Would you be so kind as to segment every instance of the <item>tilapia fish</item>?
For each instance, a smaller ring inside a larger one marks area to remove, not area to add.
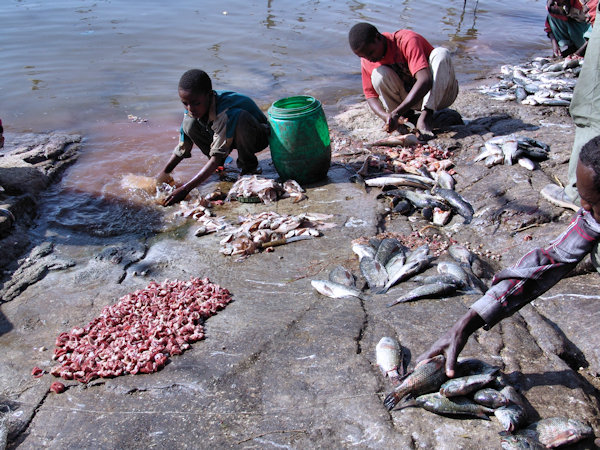
[[[544,445],[540,443],[535,432],[528,430],[519,430],[516,434],[501,433],[501,445],[503,450],[543,450],[547,448]]]
[[[562,416],[543,419],[528,426],[526,430],[534,431],[537,435],[538,441],[548,448],[552,448],[577,442],[582,439],[593,436],[593,431],[591,427],[584,422],[574,419],[569,419]]]
[[[372,245],[356,243],[352,245],[352,250],[358,257],[360,262],[365,256],[366,257],[374,258],[376,253],[376,249],[371,246]]]
[[[401,347],[398,341],[390,337],[382,337],[376,346],[376,360],[377,364],[384,376],[388,376],[394,384],[398,383],[400,378],[404,375],[404,371],[402,363],[402,354]]]
[[[427,243],[410,252],[403,261],[401,257],[396,258],[395,256],[390,260],[386,266],[386,268],[388,275],[388,280],[384,287],[377,292],[380,293],[385,293],[392,286],[400,281],[407,279],[419,273],[429,266],[432,259],[429,255],[429,247]]]
[[[494,414],[502,426],[504,430],[512,432],[522,426],[525,422],[527,418],[525,410],[520,405],[510,404],[512,405],[503,406],[495,409]]]
[[[487,414],[492,414],[494,410],[474,402],[465,397],[455,397],[449,398],[439,393],[431,393],[417,397],[415,403],[419,406],[431,412],[444,415],[456,415],[477,417],[486,420],[490,420]]]
[[[312,280],[311,284],[319,293],[323,295],[331,298],[335,298],[356,297],[364,300],[365,299],[361,292],[357,289],[353,287],[333,282],[329,280]]]
[[[499,408],[503,406],[508,406],[509,401],[502,392],[492,388],[483,388],[474,393],[473,398],[476,402],[482,405],[492,408]]]
[[[405,253],[407,249],[398,239],[392,238],[386,238],[381,241],[376,252],[374,259],[376,260],[381,264],[385,266],[389,260],[396,252],[401,251]]]
[[[460,215],[465,219],[463,223],[468,225],[472,220],[474,214],[474,210],[471,204],[467,201],[457,192],[453,190],[440,188],[436,188],[434,193],[442,198]]]
[[[417,367],[384,399],[384,405],[388,410],[392,410],[400,401],[401,399],[410,394],[416,397],[420,395],[437,391],[440,387],[447,379],[444,368],[445,364],[445,357],[441,354],[421,364]]]
[[[425,298],[435,298],[455,293],[457,289],[456,284],[442,283],[434,283],[420,286],[403,295],[387,305],[389,307],[393,306],[399,303],[403,303]]]
[[[355,287],[355,278],[353,274],[347,269],[343,265],[338,265],[331,270],[329,274],[329,280],[336,283],[341,284],[346,286]]]
[[[495,373],[491,372],[488,373],[472,375],[450,379],[441,386],[440,391],[441,394],[447,397],[462,396],[469,394],[478,390],[492,382],[495,378]]]
[[[388,273],[384,266],[375,259],[366,256],[361,259],[359,264],[361,272],[366,280],[370,289],[376,292],[383,288],[386,284],[388,280]]]

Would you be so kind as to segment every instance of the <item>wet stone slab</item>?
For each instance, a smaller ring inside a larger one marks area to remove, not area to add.
[[[62,240],[52,243],[50,255],[75,264],[45,273],[0,305],[0,343],[8,363],[0,365],[0,397],[9,434],[9,448],[215,448],[219,447],[366,448],[500,448],[501,425],[493,416],[490,421],[440,416],[415,407],[387,412],[382,400],[392,387],[375,364],[375,346],[382,336],[393,336],[401,342],[409,365],[478,298],[473,294],[403,303],[388,309],[387,304],[416,284],[407,280],[380,295],[365,291],[366,299],[323,297],[312,288],[310,280],[326,278],[333,267],[342,264],[357,276],[360,287],[364,284],[351,240],[390,231],[408,236],[416,232],[435,239],[469,244],[494,271],[516,261],[525,251],[548,242],[564,228],[571,215],[541,199],[539,189],[556,178],[565,180],[573,128],[540,126],[541,121],[570,124],[562,109],[495,104],[464,88],[455,106],[466,122],[441,133],[434,142],[453,151],[458,191],[475,206],[475,218],[468,226],[459,215],[444,227],[434,227],[418,214],[408,217],[384,211],[377,200],[378,189],[367,190],[348,180],[361,164],[335,158],[327,180],[307,189],[308,200],[295,204],[288,198],[270,206],[234,203],[223,208],[229,217],[271,209],[283,215],[304,212],[330,213],[336,226],[317,238],[289,244],[239,260],[218,253],[220,235],[194,236],[194,223],[167,232],[133,237],[72,235],[78,245]],[[531,420],[559,415],[586,420],[599,434],[597,299],[600,278],[584,267],[577,276],[566,278],[533,303],[488,331],[478,331],[466,345],[462,356],[475,357],[499,367],[506,380],[524,394]],[[83,326],[124,295],[147,286],[151,280],[186,279],[205,276],[232,292],[234,301],[205,322],[205,337],[156,373],[94,380],[87,385],[70,381],[64,394],[48,393],[53,376],[31,377],[33,365],[49,370],[54,341],[60,332]],[[497,133],[519,133],[552,143],[552,157],[532,173],[519,166],[496,166],[490,169],[472,162],[484,141]],[[350,106],[341,104],[327,112],[336,151],[380,138],[377,122],[361,103]],[[276,177],[273,167],[262,157],[263,175]],[[589,439],[574,448],[595,448]],[[9,273],[3,287],[16,285]],[[43,245],[32,235],[33,249]]]

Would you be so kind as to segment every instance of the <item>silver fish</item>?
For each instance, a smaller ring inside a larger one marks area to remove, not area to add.
[[[535,170],[535,164],[528,158],[524,157],[520,157],[517,159],[517,163],[521,166],[531,171]]]
[[[445,171],[439,171],[438,173],[437,171],[437,176],[436,181],[437,185],[445,189],[454,189],[456,182],[452,175]]]
[[[508,402],[525,408],[525,401],[522,395],[511,385],[506,385],[508,386],[503,387],[500,393],[506,398]]]
[[[355,278],[353,274],[347,269],[343,265],[338,265],[331,270],[328,277],[330,281],[347,286],[355,287]]]
[[[433,207],[431,208],[438,207],[442,209],[447,209],[446,205],[437,198],[425,192],[412,191],[406,190],[395,190],[386,192],[386,194],[391,194],[395,195],[399,197],[404,198],[412,203],[416,207],[418,208]]]
[[[543,419],[528,426],[527,429],[536,432],[539,442],[549,448],[557,447],[562,445],[571,444],[588,437],[593,436],[593,431],[591,427],[584,422],[574,419],[569,419],[561,416]]]
[[[383,176],[364,180],[366,185],[372,187],[397,186],[406,186],[418,188],[423,189],[429,189],[431,185],[409,179],[396,177],[387,176]]]
[[[388,280],[384,287],[378,293],[385,293],[390,287],[399,282],[409,278],[424,270],[430,263],[432,259],[429,255],[429,246],[426,244],[411,252],[406,259],[405,263],[401,265],[399,260],[395,265],[390,265],[388,271]]]
[[[469,394],[478,390],[492,382],[495,378],[495,373],[485,373],[483,374],[478,374],[455,378],[449,380],[442,385],[440,389],[440,393],[445,396],[448,397],[460,396]]]
[[[504,155],[502,154],[495,154],[488,156],[484,161],[484,165],[489,168],[496,165],[503,164],[504,160]]]
[[[444,368],[445,366],[445,356],[439,355],[428,360],[424,361],[419,365],[384,399],[384,405],[388,410],[392,410],[399,402],[403,398],[409,394],[415,396],[437,391],[441,385],[447,379]]]
[[[319,293],[323,295],[331,298],[335,298],[356,297],[364,300],[365,298],[359,290],[350,286],[348,286],[330,281],[331,280],[312,280],[311,284]]]
[[[404,265],[406,261],[406,254],[409,249],[404,246],[394,253],[385,265],[387,272],[388,270],[388,276],[393,269],[397,265],[400,267]]]
[[[511,405],[503,406],[495,409],[494,414],[495,415],[505,431],[512,432],[522,426],[525,422],[527,418],[525,411],[521,406],[512,404]]]
[[[456,376],[464,376],[476,374],[487,373],[497,373],[500,369],[499,367],[491,365],[481,360],[474,358],[460,358],[457,362]]]
[[[360,244],[356,243],[352,245],[352,251],[358,256],[359,260],[361,260],[365,257],[375,258],[376,251],[371,245],[365,244]]]
[[[438,414],[442,414],[468,416],[472,416],[486,420],[490,420],[488,414],[494,413],[493,409],[478,404],[465,397],[446,397],[437,392],[423,395],[416,398],[416,404],[431,412]]]
[[[502,392],[492,388],[484,388],[475,392],[473,396],[474,401],[485,406],[492,408],[497,408],[508,405],[509,401]]]
[[[455,260],[460,263],[468,263],[470,266],[475,259],[475,255],[464,246],[459,244],[453,244],[447,250],[451,257]]]
[[[376,362],[385,377],[387,375],[394,384],[398,383],[401,376],[403,376],[403,372],[401,347],[398,341],[390,337],[382,337],[376,346]]]
[[[375,259],[367,256],[361,259],[359,264],[361,272],[366,280],[370,289],[374,291],[378,291],[384,287],[388,281],[388,273],[384,266]]]
[[[417,280],[416,277],[412,279],[415,281],[422,281],[422,284],[426,285],[427,284],[441,283],[450,284],[454,284],[458,288],[465,287],[462,281],[456,278],[450,274],[439,274],[437,275],[431,275],[421,279]]]
[[[467,201],[457,192],[453,190],[446,189],[440,188],[435,188],[435,194],[441,197],[460,215],[465,219],[463,223],[466,224],[470,223],[474,215],[474,211],[472,205]]]
[[[519,430],[516,434],[501,433],[501,445],[503,450],[543,450],[547,448],[540,443],[535,432],[528,430]]]
[[[389,307],[393,306],[399,303],[407,302],[425,298],[435,298],[455,293],[457,289],[456,284],[434,283],[418,287],[403,295],[387,305]]]
[[[381,264],[385,266],[393,254],[400,250],[404,247],[402,243],[398,240],[393,238],[384,238],[378,248],[374,258],[376,260]]]
[[[469,277],[463,268],[459,264],[452,261],[439,261],[437,264],[437,270],[439,274],[447,274],[452,276],[461,282],[465,286],[469,284]]]

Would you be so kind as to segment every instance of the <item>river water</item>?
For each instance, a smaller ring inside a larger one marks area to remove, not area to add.
[[[121,187],[121,178],[128,173],[151,175],[160,171],[177,141],[177,133],[183,110],[176,93],[179,76],[190,67],[207,70],[216,89],[231,89],[250,95],[264,109],[280,97],[303,94],[316,96],[326,106],[360,92],[359,62],[347,46],[347,31],[355,22],[369,21],[385,32],[407,27],[424,35],[434,46],[444,45],[453,51],[460,83],[467,83],[503,64],[523,62],[535,55],[551,55],[550,44],[543,31],[545,0],[523,0],[516,9],[514,0],[404,0],[400,2],[379,1],[227,0],[216,2],[193,0],[135,2],[128,0],[7,0],[0,1],[2,68],[0,72],[0,111],[9,143],[11,133],[59,130],[84,135],[84,149],[78,162],[67,171],[61,183],[49,196],[59,223],[86,226],[103,208],[81,199],[129,198],[130,193]],[[198,157],[179,165],[175,174],[187,179],[200,168],[205,158]],[[130,114],[145,121],[132,122]]]

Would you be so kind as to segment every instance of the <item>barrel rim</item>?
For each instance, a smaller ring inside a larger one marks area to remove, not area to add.
[[[321,102],[313,96],[301,95],[285,97],[275,101],[268,110],[268,114],[272,117],[277,118],[289,118],[306,115],[322,109],[321,106]],[[305,104],[297,107],[285,108],[279,106],[285,102],[291,103],[295,101],[305,101]]]

